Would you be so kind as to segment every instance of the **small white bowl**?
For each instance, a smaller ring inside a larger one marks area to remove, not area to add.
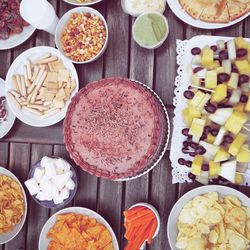
[[[88,6],[96,4],[104,0],[93,0],[92,2],[84,3],[77,2],[76,0],[64,0],[64,2],[65,2],[72,5],[79,6]]]
[[[205,186],[199,187],[190,191],[181,197],[176,203],[173,207],[170,213],[167,226],[167,231],[169,243],[172,250],[178,250],[178,248],[176,248],[176,241],[178,233],[177,223],[179,215],[183,207],[191,200],[197,196],[205,194],[211,192],[218,192],[219,196],[233,195],[239,198],[243,205],[247,207],[250,207],[250,198],[235,189],[224,186],[215,185],[211,185],[209,186]]]
[[[105,19],[102,15],[101,13],[94,9],[89,7],[76,7],[78,8],[74,8],[65,13],[61,18],[58,23],[55,34],[55,40],[56,46],[61,53],[68,59],[74,63],[77,64],[84,64],[92,62],[96,60],[101,57],[101,56],[105,51],[107,47],[108,43],[108,35],[109,37],[108,27],[107,23]],[[61,42],[61,35],[64,28],[67,24],[70,17],[72,13],[90,13],[96,15],[103,21],[106,31],[106,40],[103,47],[97,55],[91,59],[86,61],[80,62],[72,60],[71,58],[66,56],[64,50],[62,49]]]
[[[115,250],[119,250],[119,247],[117,239],[114,232],[109,224],[102,216],[95,212],[89,209],[81,207],[71,207],[60,210],[56,213],[50,217],[43,227],[39,238],[39,250],[47,250],[49,245],[50,239],[46,238],[49,231],[54,225],[56,222],[56,215],[60,214],[71,213],[75,213],[90,216],[88,217],[94,218],[105,226],[110,233],[112,237],[112,241],[114,249]]]
[[[22,219],[19,224],[16,225],[11,232],[10,232],[3,234],[0,235],[0,245],[4,244],[10,241],[16,237],[21,230],[25,222],[27,214],[27,200],[25,192],[22,185],[16,176],[11,172],[5,168],[4,167],[0,167],[0,175],[4,175],[8,176],[18,183],[22,191],[24,199],[24,213]]]
[[[160,216],[156,208],[150,204],[143,202],[139,202],[141,203],[137,203],[131,206],[129,209],[131,209],[135,207],[142,206],[148,208],[155,214],[157,221],[157,227],[154,235],[153,238],[155,238],[159,232],[160,228]],[[144,243],[141,247],[140,249],[144,249],[144,246],[146,242],[144,242]]]
[[[162,14],[160,12],[154,11],[147,11],[145,12],[144,12],[140,15],[138,17],[135,21],[132,28],[132,35],[134,40],[137,44],[143,48],[150,49],[154,49],[158,48],[164,43],[168,36],[169,32],[169,27],[167,18]],[[136,26],[139,19],[145,15],[147,15],[148,14],[154,14],[158,15],[163,18],[164,22],[165,20],[166,28],[166,33],[165,35],[161,41],[154,45],[148,46],[150,45],[146,45],[137,40],[136,39],[134,34],[134,30]]]

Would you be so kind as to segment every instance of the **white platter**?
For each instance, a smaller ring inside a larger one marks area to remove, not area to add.
[[[27,59],[35,60],[36,59],[47,53],[50,53],[57,56],[58,58],[62,60],[66,68],[70,71],[72,76],[76,81],[76,87],[71,96],[71,97],[75,95],[79,88],[79,82],[77,73],[72,63],[66,58],[56,49],[51,47],[43,46],[38,46],[40,47],[35,47],[27,50],[17,57],[10,67],[7,74],[6,79],[6,85],[5,92],[7,101],[12,111],[16,116],[20,120],[25,123],[31,126],[38,127],[45,127],[50,126],[57,123],[62,120],[65,116],[68,105],[70,101],[70,99],[62,110],[62,111],[50,117],[43,119],[36,115],[24,110],[19,110],[14,104],[10,98],[8,97],[7,92],[12,89],[12,76],[16,74],[23,74],[23,66]]]
[[[92,2],[84,3],[77,2],[76,0],[64,0],[64,2],[65,2],[72,5],[79,6],[88,6],[96,4],[104,0],[93,0]]]
[[[235,20],[228,23],[210,23],[198,20],[193,19],[189,14],[187,14],[185,10],[183,10],[178,0],[167,0],[167,2],[170,8],[179,19],[180,19],[184,22],[194,27],[195,27],[203,29],[218,29],[228,27],[233,25],[243,20],[249,16],[250,14],[250,12],[246,14]]]
[[[192,59],[191,50],[192,48],[197,47],[203,48],[207,45],[211,46],[215,44],[219,40],[223,40],[227,41],[233,39],[233,37],[207,36],[195,36],[189,40],[183,41],[177,40],[177,63],[179,66],[175,83],[176,86],[174,99],[173,104],[175,106],[173,124],[173,133],[171,141],[170,158],[172,165],[172,182],[177,183],[192,182],[188,177],[188,173],[190,172],[190,168],[183,166],[179,165],[178,160],[181,157],[187,160],[192,160],[192,158],[181,152],[183,145],[184,137],[182,134],[182,129],[187,127],[187,126],[183,118],[182,111],[187,105],[185,98],[183,96],[184,91],[188,89],[189,83],[190,81],[187,70],[188,65],[190,65]],[[250,175],[248,175],[244,184],[246,185],[250,185]],[[250,43],[250,39],[245,39]]]
[[[9,132],[13,125],[15,121],[15,117],[10,108],[6,100],[5,105],[5,107],[7,112],[7,116],[6,121],[1,122],[0,125],[0,139],[2,138]],[[0,78],[0,97],[3,96],[5,96],[5,82],[4,80]]]
[[[48,249],[48,245],[50,241],[47,237],[47,235],[49,231],[53,226],[56,222],[56,215],[60,214],[71,213],[75,213],[90,216],[88,217],[94,218],[99,222],[103,224],[108,230],[110,233],[112,237],[113,242],[114,250],[119,250],[119,247],[116,236],[111,227],[108,223],[102,216],[91,210],[86,208],[80,207],[69,207],[71,208],[66,208],[59,211],[52,216],[45,224],[41,232],[39,239],[39,250],[46,250]]]
[[[0,40],[0,50],[5,50],[13,48],[18,46],[24,42],[33,34],[36,29],[32,26],[30,25],[26,27],[25,26],[22,32],[18,34],[14,34],[10,36],[7,40]]]
[[[4,234],[0,235],[0,245],[8,242],[14,238],[14,237],[18,235],[18,234],[21,230],[25,222],[27,214],[27,200],[25,192],[22,185],[21,184],[17,177],[10,171],[5,168],[0,166],[0,175],[5,175],[10,177],[18,183],[21,188],[23,194],[24,200],[24,205],[25,205],[23,217],[19,224],[17,224],[11,232]]]
[[[210,186],[205,186],[194,189],[190,191],[181,197],[176,203],[172,209],[169,216],[167,227],[167,231],[169,243],[172,250],[178,250],[175,245],[176,245],[176,240],[178,232],[177,225],[178,218],[181,211],[185,204],[191,200],[195,197],[210,192],[218,192],[219,196],[232,195],[237,196],[240,200],[244,206],[250,207],[250,201],[249,197],[248,197],[242,193],[234,189],[224,186],[212,185]]]

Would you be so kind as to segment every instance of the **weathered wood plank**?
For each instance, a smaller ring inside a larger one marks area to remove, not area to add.
[[[8,143],[4,142],[0,142],[0,166],[7,168],[8,168],[8,162],[9,148]]]
[[[29,144],[19,143],[11,143],[10,145],[9,160],[9,170],[13,172],[19,179],[23,184],[26,179],[28,174],[30,161],[30,146]],[[24,226],[20,232],[15,238],[15,239],[11,241],[5,245],[5,250],[22,249],[26,249],[26,239],[25,241],[26,236],[27,220]]]
[[[38,242],[41,230],[46,221],[47,221],[49,213],[49,209],[43,207],[37,204],[29,194],[28,193],[29,207],[29,211],[27,218],[28,227],[27,230],[26,239],[27,243],[26,248],[28,250],[32,250],[36,247],[38,247]],[[31,149],[31,162],[30,166],[31,166],[41,159],[43,156],[48,155],[52,155],[52,146],[48,145],[32,144]]]

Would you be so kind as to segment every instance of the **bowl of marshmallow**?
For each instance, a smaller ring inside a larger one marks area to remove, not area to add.
[[[29,172],[28,180],[24,183],[33,199],[40,205],[47,208],[59,208],[65,206],[71,202],[75,195],[77,190],[78,182],[76,171],[72,164],[60,157],[54,156],[44,156],[41,160],[35,163],[31,168]]]

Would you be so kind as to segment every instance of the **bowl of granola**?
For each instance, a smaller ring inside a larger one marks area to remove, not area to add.
[[[95,4],[100,2],[104,0],[65,0],[63,1],[72,5],[81,6],[86,6]]]
[[[72,9],[63,15],[58,24],[55,35],[55,42],[57,47],[62,54],[74,63],[79,64],[84,64],[98,60],[105,51],[107,47],[108,41],[108,26],[106,21],[101,13],[92,8],[88,7],[79,7]]]

